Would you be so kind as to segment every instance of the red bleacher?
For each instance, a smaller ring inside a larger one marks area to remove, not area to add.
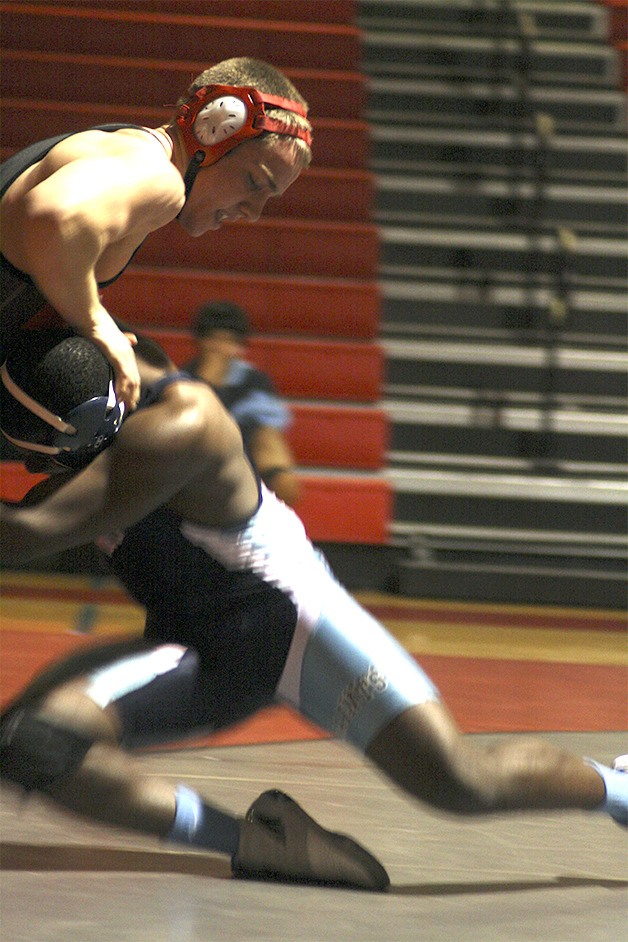
[[[379,470],[383,467],[388,440],[388,425],[385,413],[378,409],[335,406],[323,409],[318,406],[298,403],[292,405],[293,424],[289,431],[288,437],[297,460],[302,466],[314,465],[348,469]]]
[[[179,267],[247,272],[304,275],[339,278],[374,278],[377,270],[378,252],[378,234],[375,226],[367,224],[263,217],[253,225],[243,222],[227,223],[218,231],[205,238],[190,238],[175,221],[151,234],[135,257],[134,264],[175,268]]]
[[[209,299],[227,297],[247,310],[253,329],[265,334],[286,334],[373,340],[377,335],[379,303],[379,293],[376,283],[371,280],[318,278],[289,275],[257,275],[239,272],[211,272],[196,269],[141,266],[129,269],[124,278],[104,290],[104,298],[107,308],[120,317],[142,327],[171,328],[187,324],[193,311]]]
[[[240,17],[253,19],[286,21],[287,16],[293,22],[321,22],[320,0],[309,0],[185,0],[185,11],[191,15],[207,15],[209,2],[213,16]],[[357,15],[356,0],[335,0],[325,3],[324,19],[327,24],[337,23],[347,25],[355,24]],[[142,10],[153,13],[181,13],[181,0],[141,0]],[[136,11],[138,7],[137,0],[97,0],[99,8]]]
[[[341,478],[332,476],[326,477],[321,474],[305,473],[301,475],[302,493],[297,510],[305,524],[310,538],[315,541],[384,544],[388,539],[387,522],[390,518],[392,497],[390,489],[382,479],[346,475]],[[0,467],[0,498],[5,501],[18,501],[39,481],[46,476],[27,474],[22,465],[11,462],[1,462]]]
[[[373,403],[378,399],[383,365],[383,352],[377,344],[340,342],[331,340],[318,340],[257,336],[251,338],[248,345],[248,360],[268,374],[280,393],[286,397]],[[190,332],[147,329],[143,332],[158,342],[177,365],[182,366],[194,356],[194,344]]]
[[[36,89],[38,98],[60,101],[75,100],[79,102],[106,102],[115,105],[163,107],[163,121],[172,113],[175,98],[186,89],[193,77],[208,66],[206,62],[196,60],[148,59],[136,56],[127,58],[110,56],[21,50],[3,48],[2,94],[11,97],[22,97],[25,89]],[[332,72],[307,68],[286,68],[285,73],[292,79],[308,102],[313,114],[325,114],[328,118],[353,119],[362,114],[365,101],[365,82],[361,73],[350,71]]]
[[[140,3],[127,10],[106,9],[99,3],[79,5],[19,2],[12,0],[1,5],[3,32],[10,34],[11,49],[63,54],[100,55],[104,49],[108,56],[130,58],[139,54],[146,59],[194,60],[204,62],[210,49],[213,62],[237,55],[254,57],[281,64],[283,69],[300,68],[313,61],[318,70],[345,70],[347,62],[356,63],[359,57],[359,29],[352,25],[251,18],[240,15],[216,16],[212,4],[207,4],[205,15],[191,15],[185,4],[179,4],[178,13],[161,11],[145,13]]]

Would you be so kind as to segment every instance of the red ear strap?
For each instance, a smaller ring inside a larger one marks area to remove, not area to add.
[[[303,117],[307,116],[306,108],[298,102],[280,97],[265,94],[252,87],[240,87],[221,85],[213,85],[200,88],[190,100],[180,106],[176,119],[189,155],[192,157],[200,151],[205,155],[201,163],[199,158],[199,167],[205,167],[214,163],[244,140],[258,136],[264,132],[272,132],[300,139],[310,146],[312,141],[312,136],[310,130],[291,126],[281,119],[266,114],[265,106],[278,107]],[[246,104],[247,116],[243,127],[229,137],[213,145],[202,144],[197,138],[193,129],[196,118],[200,110],[215,99],[229,95],[237,97]]]
[[[256,88],[245,87],[243,90],[251,94],[254,99],[264,104],[282,108],[287,111],[293,112],[303,117],[307,117],[307,110],[303,105],[295,101],[276,96],[266,94],[259,92]]]

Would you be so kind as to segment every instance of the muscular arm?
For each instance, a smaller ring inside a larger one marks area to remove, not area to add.
[[[237,455],[238,437],[220,406],[212,402],[212,394],[201,385],[179,384],[169,388],[160,402],[131,416],[124,425],[112,446],[100,455],[83,471],[60,483],[59,487],[32,506],[2,506],[1,563],[11,566],[92,541],[102,535],[125,529],[159,506],[199,493],[201,504],[205,497],[204,479],[231,458],[231,450]]]
[[[114,365],[117,392],[129,405],[134,403],[140,385],[137,369],[128,340],[121,334],[100,301],[97,282],[115,276],[147,234],[172,220],[182,205],[182,179],[157,143],[147,133],[134,136],[92,131],[72,137],[56,146],[44,159],[16,181],[2,201],[2,251],[15,266],[29,274],[48,301],[71,326],[97,344]],[[129,384],[135,388],[132,397],[127,391]]]
[[[159,186],[160,178],[147,170],[146,161],[133,152],[133,158],[127,155],[77,159],[61,167],[26,193],[19,208],[21,231],[20,241],[26,270],[59,313],[74,326],[89,325],[101,307],[98,295],[97,278],[103,279],[115,275],[118,271],[98,271],[115,245],[128,257],[147,234],[172,220],[179,205],[170,175],[177,172],[164,160],[167,186]],[[123,267],[117,257],[112,268]]]

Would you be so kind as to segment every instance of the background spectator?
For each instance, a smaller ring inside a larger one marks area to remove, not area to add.
[[[215,301],[203,305],[198,311],[193,326],[193,330],[197,346],[197,355],[185,368],[195,376],[211,385],[223,403],[239,424],[248,456],[267,486],[275,492],[279,498],[292,507],[299,497],[299,480],[294,467],[294,457],[284,434],[291,423],[290,411],[277,393],[269,377],[246,361],[246,342],[251,330],[246,312],[240,307],[228,301]]]

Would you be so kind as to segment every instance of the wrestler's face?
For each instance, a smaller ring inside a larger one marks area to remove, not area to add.
[[[224,329],[216,329],[205,337],[199,338],[198,343],[199,349],[205,357],[216,358],[224,362],[226,369],[234,359],[241,358],[246,354],[246,343],[242,335],[232,330]]]
[[[281,196],[300,174],[302,167],[300,155],[290,142],[271,143],[262,139],[252,139],[241,144],[214,164],[200,170],[185,206],[178,218],[181,225],[191,236],[199,237],[209,230],[218,229],[224,222],[241,220],[253,222],[259,218],[268,199]]]

